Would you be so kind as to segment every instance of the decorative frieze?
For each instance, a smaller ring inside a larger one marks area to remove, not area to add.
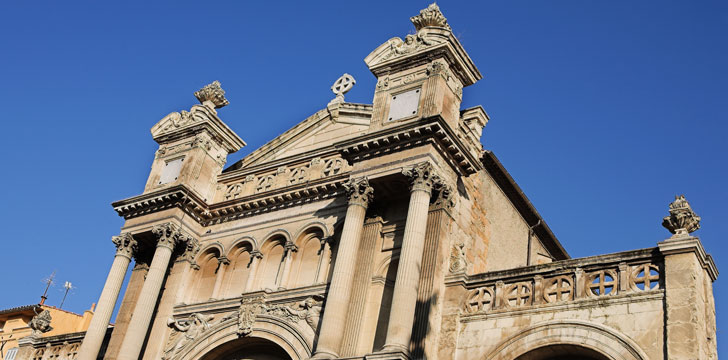
[[[303,184],[313,180],[317,180],[326,178],[340,174],[348,170],[348,165],[344,160],[339,157],[332,157],[327,159],[313,158],[310,162],[289,167],[280,167],[275,170],[268,170],[255,174],[249,174],[244,179],[225,184],[224,200],[230,200],[252,195],[266,192],[285,187]],[[323,170],[320,166],[323,161]]]
[[[572,269],[566,269],[557,273],[549,271],[534,274],[529,278],[520,277],[515,279],[495,280],[471,289],[468,294],[464,306],[466,313],[486,313],[494,311],[507,311],[540,305],[565,303],[575,301],[606,298],[611,296],[642,293],[661,289],[661,277],[658,265],[651,262],[636,262],[638,263],[616,265],[600,268],[583,269],[576,267]]]

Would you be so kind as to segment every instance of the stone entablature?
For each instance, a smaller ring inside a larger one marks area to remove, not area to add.
[[[464,318],[472,315],[500,313],[575,302],[602,301],[607,299],[628,298],[632,296],[653,295],[662,296],[664,287],[661,273],[662,257],[658,249],[652,248],[613,254],[561,261],[535,266],[475,275],[466,280],[468,294],[463,304]]]

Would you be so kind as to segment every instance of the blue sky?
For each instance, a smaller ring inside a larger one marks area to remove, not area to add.
[[[51,289],[48,304],[59,305],[64,280],[76,285],[63,307],[80,313],[97,300],[115,251],[110,241],[123,223],[108,204],[142,192],[157,144],[150,137],[149,128],[169,112],[188,108],[197,102],[191,93],[213,80],[220,80],[232,104],[218,113],[249,145],[227,160],[232,163],[326,105],[333,97],[329,87],[345,71],[358,81],[346,101],[371,103],[375,81],[362,59],[385,40],[414,31],[408,19],[428,2],[198,2],[5,2],[1,5],[0,98],[4,143],[0,211],[3,288],[0,309],[36,302],[44,289],[41,280],[56,269],[58,285]],[[481,104],[492,117],[484,132],[484,147],[494,151],[538,209],[572,256],[578,257],[653,246],[670,235],[660,224],[674,195],[683,192],[703,220],[698,235],[721,269],[728,269],[724,227],[728,215],[726,181],[728,90],[728,2],[708,1],[670,1],[441,1],[440,7],[485,79],[464,90],[464,108]],[[720,352],[728,356],[724,333],[728,327],[728,288],[721,277],[715,284]]]

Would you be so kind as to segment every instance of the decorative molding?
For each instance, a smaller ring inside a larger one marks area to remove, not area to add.
[[[373,199],[374,195],[374,189],[370,186],[367,177],[360,177],[362,178],[351,179],[346,183],[342,185],[346,190],[348,201],[350,205],[358,205],[366,208]]]
[[[674,201],[669,206],[669,211],[670,215],[664,218],[662,225],[670,231],[676,237],[688,236],[688,234],[700,229],[700,224],[701,218],[692,209],[684,195],[676,195]]]
[[[215,80],[212,83],[205,86],[201,89],[195,92],[194,95],[204,106],[206,102],[211,103],[215,109],[223,107],[229,104],[229,101],[224,97],[225,91],[221,87],[220,81]]]
[[[173,329],[162,356],[162,360],[172,359],[179,351],[187,345],[195,341],[205,332],[211,328],[214,316],[197,313],[193,313],[184,319],[179,320],[169,317],[166,324]]]

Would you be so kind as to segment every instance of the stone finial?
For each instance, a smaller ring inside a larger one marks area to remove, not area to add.
[[[220,82],[216,80],[199,90],[194,93],[195,97],[204,105],[207,105],[215,109],[223,107],[229,104],[229,101],[224,97],[225,91],[221,87]],[[209,104],[205,103],[209,102]]]
[[[442,13],[436,3],[431,3],[427,8],[420,10],[419,15],[414,16],[410,18],[415,27],[418,31],[425,27],[442,27],[451,30],[447,20]]]
[[[337,79],[331,87],[332,92],[337,96],[329,104],[344,103],[344,94],[348,92],[356,83],[354,77],[346,73]]]
[[[693,211],[684,195],[675,196],[675,200],[669,205],[669,211],[670,215],[664,218],[662,225],[676,236],[680,236],[687,235],[699,229],[701,218]]]

